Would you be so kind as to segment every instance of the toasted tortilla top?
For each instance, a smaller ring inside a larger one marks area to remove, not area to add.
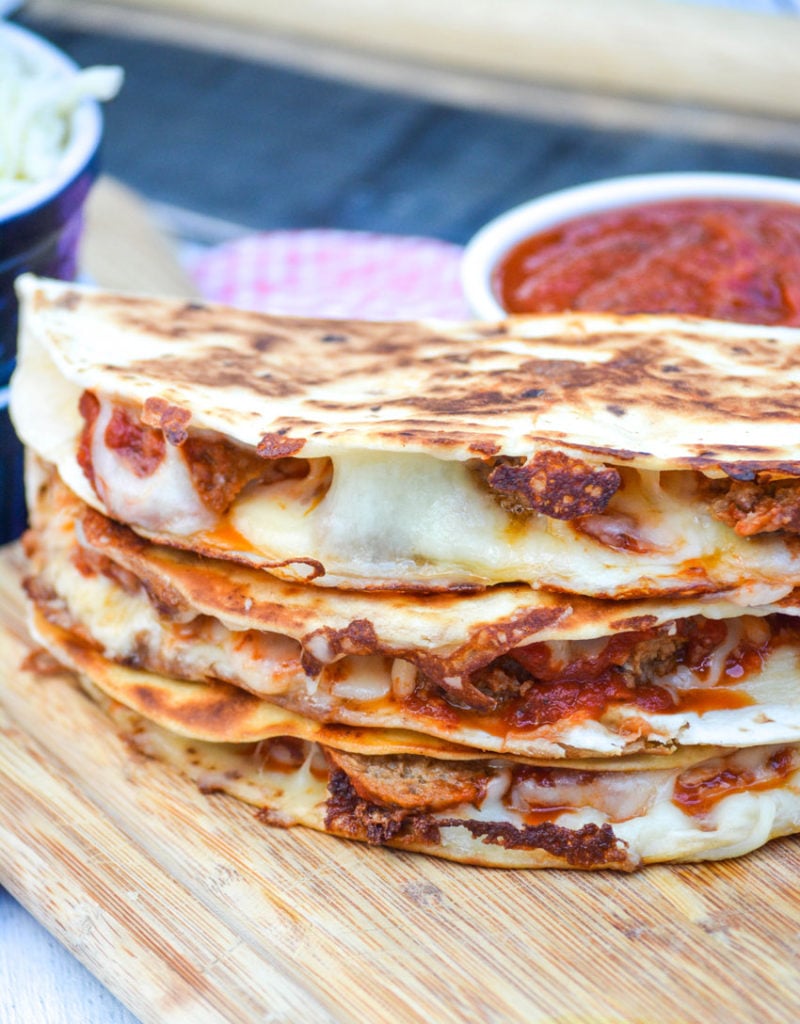
[[[621,463],[649,469],[690,468],[739,476],[761,470],[800,476],[800,331],[680,317],[573,313],[512,318],[500,324],[382,323],[277,317],[216,306],[110,293],[25,275],[18,284],[23,310],[23,333],[33,331],[69,382],[139,404],[155,397],[190,415],[193,428],[216,431],[269,456],[323,457],[344,449],[418,452],[449,460],[529,456],[538,450],[564,450],[592,462]]]

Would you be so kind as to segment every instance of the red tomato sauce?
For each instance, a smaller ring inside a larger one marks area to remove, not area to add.
[[[634,313],[682,313],[733,321],[800,326],[800,209],[786,203],[753,200],[701,199],[649,203],[588,215],[563,223],[522,241],[505,256],[494,273],[493,286],[499,301],[509,313],[550,312],[577,310]]]
[[[773,753],[762,767],[756,770],[737,770],[733,768],[723,768],[714,774],[704,775],[702,768],[688,770],[679,777],[675,785],[672,801],[688,814],[707,815],[721,799],[734,794],[746,792],[760,792],[781,787],[784,781],[797,767],[791,748],[784,748]]]
[[[141,424],[137,415],[134,411],[115,406],[105,431],[104,440],[107,447],[117,453],[135,475],[144,479],[155,473],[165,456],[165,439],[161,432]]]

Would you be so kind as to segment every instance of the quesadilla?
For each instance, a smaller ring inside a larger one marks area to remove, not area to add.
[[[27,590],[32,634],[82,685],[134,747],[175,767],[207,792],[223,792],[253,805],[265,824],[307,826],[339,836],[488,866],[633,869],[647,862],[735,857],[800,828],[800,424],[796,420],[800,332],[680,318],[577,315],[516,319],[500,325],[383,324],[291,319],[122,295],[24,278],[19,366],[12,383],[12,415],[27,449]]]
[[[274,317],[211,306],[112,294],[25,277],[18,286],[23,307],[19,366],[12,388],[11,414],[25,444],[51,464],[79,498],[151,540],[199,554],[253,565],[285,580],[329,587],[456,593],[506,583],[614,599],[739,591],[738,600],[755,605],[778,601],[800,583],[800,423],[795,414],[800,394],[800,331],[672,317],[577,314],[517,318],[498,325],[380,324]]]

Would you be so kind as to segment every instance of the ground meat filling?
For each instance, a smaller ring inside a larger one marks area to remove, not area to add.
[[[705,496],[713,516],[734,529],[737,534],[746,537],[779,531],[800,534],[800,479],[784,479],[765,482],[733,480],[709,480],[704,485]]]
[[[726,638],[725,623],[697,618],[674,622],[650,629],[620,633],[583,649],[574,647],[561,660],[555,656],[553,644],[537,643],[518,648],[495,660],[466,679],[440,679],[433,685],[450,705],[463,709],[502,714],[513,728],[528,728],[551,724],[579,715],[583,717],[602,715],[609,706],[616,703],[633,703],[652,713],[669,711],[675,708],[674,693],[662,682],[681,665],[702,676],[712,653]]]
[[[224,514],[247,484],[258,482],[266,482],[289,476],[305,476],[308,472],[308,463],[304,460],[288,459],[267,463],[252,452],[237,447],[225,441],[193,437],[189,437],[181,448],[190,471],[194,487],[204,504],[219,515]]]
[[[369,756],[328,749],[327,756],[336,769],[345,771],[356,793],[362,800],[383,805],[393,804],[408,810],[438,810],[464,803],[480,803],[484,797],[487,783],[486,770],[483,764],[467,763],[399,755]]]
[[[223,515],[245,487],[252,483],[269,483],[288,478],[304,478],[309,472],[308,460],[295,458],[263,458],[254,451],[240,447],[225,439],[209,435],[189,433],[186,427],[190,415],[184,411],[150,399],[142,411],[118,405],[114,406],[102,439],[104,446],[115,453],[130,472],[143,479],[152,475],[164,459],[167,443],[178,448],[187,466],[196,492],[205,506],[218,515]],[[84,423],[78,449],[77,460],[89,482],[96,488],[92,452],[94,433],[100,412],[100,402],[92,392],[86,390],[81,397],[79,407]]]
[[[344,770],[336,769],[331,774],[328,786],[330,795],[326,805],[325,828],[329,831],[364,840],[373,845],[383,845],[401,837],[408,841],[422,842],[432,845],[439,841],[439,827],[429,813],[397,806],[383,806],[360,798]]]
[[[363,768],[354,782],[345,770],[335,767],[329,779],[325,821],[326,830],[364,840],[374,845],[435,845],[440,843],[442,828],[460,827],[467,829],[475,839],[510,850],[540,850],[574,867],[589,868],[609,867],[632,868],[625,843],[618,839],[610,825],[587,824],[578,829],[571,829],[549,822],[519,827],[510,822],[477,820],[469,817],[437,817],[427,809],[424,800],[415,807],[403,806],[391,799],[390,775],[384,780],[387,788],[384,802],[379,803],[360,796],[357,787],[359,778],[374,771]],[[456,767],[460,774],[487,775],[484,765],[461,764]],[[429,760],[409,757],[373,758],[359,756],[359,761],[368,762]],[[416,770],[412,768],[405,773],[419,778],[427,769],[427,765]],[[341,760],[342,752],[327,750],[328,759]],[[438,772],[443,776],[452,763],[445,761]]]

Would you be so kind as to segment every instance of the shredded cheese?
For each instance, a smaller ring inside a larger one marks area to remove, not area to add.
[[[43,181],[55,173],[62,156],[70,141],[72,115],[83,100],[88,98],[105,101],[112,99],[121,87],[124,72],[118,67],[98,66],[67,74],[50,60],[35,63],[27,49],[23,51],[14,42],[14,37],[3,34],[0,38],[0,201],[19,194],[32,183]]]

